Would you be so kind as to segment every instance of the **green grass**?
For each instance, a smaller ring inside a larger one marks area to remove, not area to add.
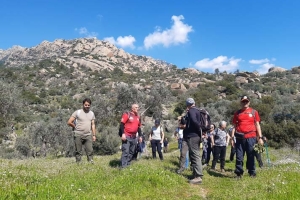
[[[45,158],[21,160],[0,160],[0,199],[161,199],[159,200],[168,199],[299,199],[300,195],[299,171],[300,167],[298,163],[288,164],[274,164],[280,159],[286,157],[291,157],[290,151],[279,151],[271,150],[270,153],[274,165],[257,170],[257,178],[251,178],[245,175],[242,180],[236,180],[233,173],[234,167],[234,163],[226,163],[226,173],[211,171],[205,168],[202,185],[190,185],[187,180],[191,177],[191,170],[186,170],[181,176],[175,173],[177,168],[179,151],[174,151],[170,153],[164,154],[165,158],[164,162],[145,158],[133,163],[130,167],[122,170],[118,169],[120,154],[109,156],[96,156],[94,165],[84,162],[78,166],[73,158],[67,158],[53,159]],[[170,149],[176,150],[173,143]],[[293,158],[299,159],[293,155]]]

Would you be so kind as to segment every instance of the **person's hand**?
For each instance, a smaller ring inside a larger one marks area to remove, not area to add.
[[[92,137],[92,141],[95,142],[96,140],[96,135],[93,135]]]
[[[121,141],[126,141],[126,137],[125,133],[123,133],[121,139],[123,140]]]
[[[231,145],[234,149],[235,145],[234,140],[231,140]]]
[[[258,141],[259,144],[263,146],[264,144],[264,142],[262,138],[261,137]]]
[[[163,141],[163,140],[161,140],[160,142],[162,145]]]

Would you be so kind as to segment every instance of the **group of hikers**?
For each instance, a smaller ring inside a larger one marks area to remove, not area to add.
[[[255,162],[255,156],[257,159],[261,168],[262,164],[260,154],[254,151],[254,146],[257,145],[263,146],[264,142],[260,126],[260,117],[257,111],[250,107],[250,98],[247,96],[242,96],[240,100],[241,108],[236,111],[233,117],[232,126],[228,132],[226,121],[220,121],[217,128],[210,121],[209,113],[204,109],[197,108],[193,98],[186,99],[186,113],[178,121],[178,127],[176,130],[176,136],[178,140],[178,147],[180,150],[180,157],[178,173],[182,173],[190,163],[191,169],[193,173],[193,178],[188,182],[192,184],[202,184],[203,168],[209,164],[211,154],[213,154],[211,169],[215,170],[218,162],[220,162],[220,168],[221,172],[225,172],[225,159],[227,146],[231,143],[231,151],[230,160],[233,161],[234,154],[236,154],[236,160],[234,173],[239,180],[244,174],[243,164],[244,166],[244,155],[247,154],[246,168],[250,177],[256,177]],[[121,168],[125,168],[130,165],[132,160],[136,159],[138,152],[141,154],[145,148],[145,139],[141,129],[141,119],[138,113],[139,108],[138,104],[133,104],[130,111],[123,113],[120,124],[119,133],[122,143]],[[81,162],[82,148],[84,145],[88,161],[93,163],[93,153],[92,142],[96,140],[95,117],[94,113],[90,110],[91,100],[87,98],[83,100],[83,108],[74,112],[68,120],[68,125],[72,127],[74,132],[75,150],[75,154],[76,162]],[[163,160],[162,147],[166,153],[168,146],[168,142],[165,136],[160,120],[156,119],[149,135],[152,151],[152,157],[156,158],[157,151],[160,159]],[[200,154],[200,144],[202,144],[203,151],[202,158]]]

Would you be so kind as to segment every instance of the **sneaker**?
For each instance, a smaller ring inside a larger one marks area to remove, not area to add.
[[[221,172],[224,173],[225,171],[225,169],[221,169]]]
[[[203,168],[207,167],[207,164],[203,164],[202,168],[203,166]]]
[[[94,161],[91,159],[89,162],[92,164],[94,164]]]
[[[189,180],[189,183],[192,184],[201,184],[202,182],[202,178],[201,177],[197,177],[191,180]]]

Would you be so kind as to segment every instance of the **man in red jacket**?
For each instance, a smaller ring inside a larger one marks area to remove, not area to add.
[[[140,125],[141,127],[140,117],[138,113],[139,106],[137,104],[133,104],[130,112],[127,112],[123,113],[120,126],[121,135],[122,143],[122,154],[121,158],[122,168],[124,168],[129,165],[131,161],[136,150],[137,142],[137,138],[136,140],[137,132],[140,136],[141,134],[141,130]]]
[[[247,153],[247,166],[248,172],[251,177],[255,177],[256,176],[254,156],[254,146],[257,142],[263,146],[262,134],[261,129],[259,122],[260,122],[260,117],[257,111],[250,107],[250,98],[247,96],[241,96],[241,109],[235,112],[232,123],[235,126],[231,136],[233,139],[234,135],[236,139],[236,143],[232,142],[232,146],[236,145],[235,146],[236,150],[236,168],[234,172],[237,174],[237,178],[241,178],[244,172],[243,167],[244,154]]]

